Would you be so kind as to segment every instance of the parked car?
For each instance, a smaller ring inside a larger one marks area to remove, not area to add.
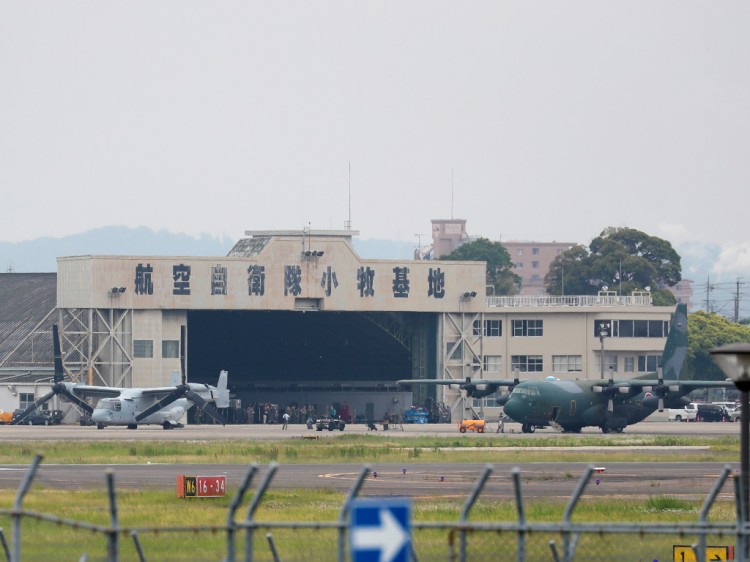
[[[329,431],[333,431],[335,429],[342,431],[344,430],[346,424],[343,420],[334,418],[322,418],[317,420],[316,421],[316,430],[319,431],[326,429]]]
[[[724,421],[725,417],[724,407],[713,404],[698,404],[697,407],[698,412],[697,417],[697,421],[716,422]]]
[[[35,410],[22,420],[21,424],[30,425],[51,425],[53,421],[48,412],[45,411]],[[24,410],[18,409],[13,412],[12,423],[22,415]]]

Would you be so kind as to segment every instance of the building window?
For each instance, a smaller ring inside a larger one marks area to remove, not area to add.
[[[543,372],[543,357],[540,355],[518,355],[511,357],[512,367],[513,371],[528,372]]]
[[[532,250],[532,254],[534,255],[538,255],[540,251],[538,247],[533,247]]]
[[[472,326],[472,334],[475,336],[480,336],[481,334],[481,324],[480,320],[474,320]]]
[[[179,340],[162,340],[162,358],[179,358]]]
[[[553,373],[561,373],[582,372],[582,356],[578,355],[553,355],[552,359],[553,363]]]
[[[31,406],[35,401],[35,395],[32,393],[24,393],[20,392],[19,395],[19,409],[24,410]],[[44,411],[48,410],[48,402],[45,402],[38,408]]]
[[[615,373],[618,372],[618,357],[619,356],[605,353],[604,374],[606,377],[609,372]],[[601,374],[601,355],[597,355],[597,371]]]
[[[518,256],[523,256],[524,254],[523,248],[518,248],[516,252]]]
[[[630,356],[632,357],[625,357],[624,360],[624,372],[629,373],[631,373],[635,371],[635,361],[634,357]]]
[[[532,261],[532,268],[535,269],[539,268],[539,261]]]
[[[492,408],[497,407],[497,396],[486,396],[488,397],[477,398],[473,398],[472,405],[473,407],[478,409],[481,408]]]
[[[594,320],[594,336],[599,337],[600,330],[604,325],[609,337],[628,338],[665,338],[668,334],[669,325],[667,321],[657,320],[653,321],[641,320]]]
[[[523,269],[524,265],[524,263],[522,262],[519,262],[515,263],[515,268],[518,269]]]
[[[483,359],[483,368],[485,372],[498,373],[502,373],[502,356],[496,355],[485,355]]]
[[[513,336],[516,337],[539,337],[543,336],[543,320],[512,320]]]
[[[448,358],[448,360],[454,360],[454,361],[463,359],[463,344],[459,342],[458,346],[455,342],[446,342],[446,355]],[[456,347],[451,354],[451,350],[455,344]]]
[[[153,358],[153,340],[133,340],[134,350],[134,358]]]
[[[644,373],[655,372],[657,369],[659,356],[655,355],[638,355],[638,373]]]
[[[484,325],[484,336],[489,337],[498,337],[502,336],[502,320],[485,320]]]

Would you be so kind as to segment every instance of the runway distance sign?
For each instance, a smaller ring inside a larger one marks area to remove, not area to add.
[[[177,498],[207,497],[221,497],[226,495],[226,475],[204,476],[191,476],[179,475],[177,478]]]
[[[734,560],[734,545],[728,546],[706,546],[705,559],[707,562],[716,561],[725,561]],[[673,545],[673,558],[674,562],[697,562],[697,558],[691,546],[687,545]]]

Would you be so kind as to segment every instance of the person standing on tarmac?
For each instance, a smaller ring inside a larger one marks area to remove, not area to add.
[[[288,424],[290,417],[289,413],[288,412],[284,412],[283,416],[283,424],[282,429],[285,430],[288,428]]]

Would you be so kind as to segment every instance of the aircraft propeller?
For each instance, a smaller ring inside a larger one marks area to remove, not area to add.
[[[70,401],[77,405],[89,414],[93,413],[93,407],[69,391],[64,382],[65,374],[62,360],[62,356],[58,330],[56,323],[52,328],[53,333],[54,367],[54,377],[51,392],[38,399],[24,410],[11,424],[17,425],[21,423],[32,413],[42,405],[57,395],[63,395]]]
[[[644,391],[650,391],[658,397],[658,411],[661,412],[664,410],[664,399],[669,393],[671,391],[679,392],[679,385],[664,385],[663,372],[661,366],[657,372],[658,381],[657,385],[650,387],[644,387]]]

